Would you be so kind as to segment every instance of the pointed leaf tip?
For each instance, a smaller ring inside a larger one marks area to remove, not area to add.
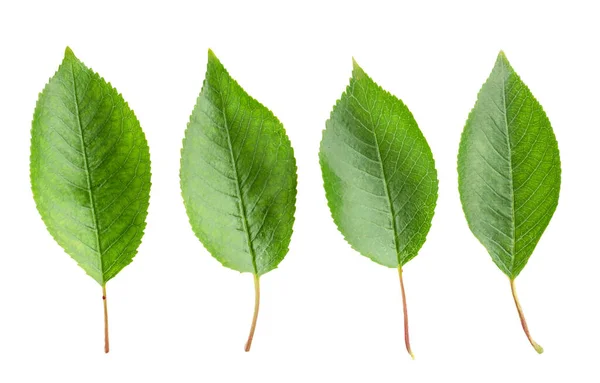
[[[209,48],[208,51],[208,56],[207,67],[210,68],[220,68],[217,70],[222,70],[226,71],[223,65],[220,60],[213,51],[213,50]]]
[[[357,62],[353,56],[352,61],[353,65],[353,69],[352,73],[354,78],[357,79],[359,79],[365,76],[367,76],[366,73],[360,66]]]
[[[503,62],[506,66],[510,66],[510,64],[508,60],[506,55],[503,50],[500,50],[497,57],[497,62]]]
[[[65,49],[64,58],[76,58],[72,49],[68,46]]]
[[[208,51],[208,62],[211,63],[216,63],[221,64],[221,62],[212,49],[209,48]]]

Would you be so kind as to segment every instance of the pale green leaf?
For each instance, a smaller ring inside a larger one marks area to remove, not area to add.
[[[208,66],[203,86],[186,131],[182,150],[180,175],[182,193],[186,209],[193,231],[211,254],[225,266],[238,271],[261,275],[277,267],[288,251],[294,219],[296,195],[296,165],[292,147],[283,126],[270,110],[248,95],[229,74],[214,54],[209,50]]]
[[[428,144],[411,113],[403,102],[381,88],[354,62],[353,74],[348,87],[334,108],[324,130],[320,151],[320,159],[326,195],[332,216],[338,228],[352,247],[365,256],[380,264],[398,269],[404,308],[405,341],[407,350],[414,358],[409,341],[407,308],[401,267],[415,257],[424,243],[431,224],[437,199],[438,183],[433,156]]]
[[[320,159],[327,199],[334,221],[343,235],[354,249],[376,262],[389,267],[400,267],[417,255],[425,240],[430,227],[437,198],[438,182],[432,154],[428,144],[409,110],[403,102],[378,86],[355,62],[353,75],[345,92],[335,106],[324,130],[320,151]]]
[[[63,62],[40,95],[35,109],[32,127],[30,174],[33,193],[37,207],[50,233],[58,243],[93,278],[102,286],[133,260],[143,235],[149,200],[150,180],[150,162],[148,145],[137,118],[122,97],[111,85],[77,59],[68,47]]]
[[[180,181],[183,199],[193,231],[211,254],[226,267],[242,272],[249,272],[254,275],[255,297],[255,309],[245,352],[250,350],[257,320],[260,298],[260,276],[277,267],[287,253],[293,228],[297,187],[296,164],[292,147],[283,126],[271,111],[247,94],[229,74],[210,49],[204,83],[186,130],[181,157]]]

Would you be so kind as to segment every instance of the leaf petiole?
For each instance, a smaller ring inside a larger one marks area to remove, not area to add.
[[[102,291],[103,295],[102,297],[103,301],[104,315],[104,327],[105,345],[104,347],[105,353],[109,353],[109,341],[108,320],[107,300],[106,293],[106,286],[102,284]]]
[[[414,361],[415,357],[411,349],[409,336],[408,315],[406,297],[404,285],[403,280],[403,271],[401,265],[398,269],[399,278],[403,305],[404,327],[405,346],[407,351]]]
[[[249,352],[252,344],[258,316],[260,303],[260,282],[259,278],[261,278],[256,274],[254,274],[255,299],[255,304],[253,317],[249,335],[245,347],[245,352]]]
[[[520,319],[522,327],[529,341],[538,354],[542,354],[544,350],[542,347],[533,340],[529,331],[527,323],[521,306],[517,295],[515,286],[514,279],[510,279],[511,290],[514,300]]]

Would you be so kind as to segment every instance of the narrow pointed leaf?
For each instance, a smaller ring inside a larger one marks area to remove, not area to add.
[[[549,121],[541,106],[510,65],[505,55],[501,52],[489,77],[480,91],[475,105],[469,116],[461,138],[458,159],[459,188],[463,209],[470,229],[485,247],[495,263],[510,279],[514,294],[514,280],[523,269],[547,226],[557,206],[561,179],[560,158],[556,139]],[[515,300],[526,331],[526,325],[515,294]]]
[[[77,59],[71,50],[67,47],[63,62],[39,96],[32,124],[30,175],[34,199],[47,229],[57,242],[93,279],[103,286],[133,260],[143,235],[149,200],[150,178],[150,162],[148,145],[137,118],[119,93],[107,82]]]
[[[378,86],[355,62],[353,73],[348,87],[334,108],[324,130],[320,151],[320,159],[327,199],[335,223],[350,245],[363,255],[382,265],[401,269],[410,260],[415,257],[425,241],[434,212],[438,188],[437,175],[431,150],[411,113],[403,102]]]
[[[249,272],[255,275],[258,307],[258,277],[277,267],[288,251],[294,219],[296,195],[296,165],[292,147],[283,126],[270,110],[248,95],[229,74],[214,54],[210,50],[205,80],[186,131],[182,151],[180,176],[183,200],[193,231],[211,254],[226,267],[242,272]]]
[[[479,93],[475,106],[471,112],[462,135],[458,158],[459,188],[463,208],[471,230],[487,249],[496,265],[511,279],[517,277],[524,267],[551,218],[557,206],[559,194],[561,169],[557,142],[549,121],[541,106],[510,65],[504,54],[500,53],[491,74]]]

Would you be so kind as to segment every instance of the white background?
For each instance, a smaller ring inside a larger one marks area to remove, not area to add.
[[[599,326],[598,182],[600,83],[600,23],[593,2],[461,1],[368,2],[213,2],[148,2],[2,1],[0,14],[0,382],[489,382],[598,382]],[[28,174],[30,124],[37,96],[60,63],[66,46],[121,91],[141,122],[151,148],[153,182],[147,230],[134,262],[107,285],[112,351],[104,355],[101,290],[51,238],[40,219],[31,196]],[[224,268],[206,252],[190,229],[180,196],[178,176],[180,148],[184,130],[203,80],[209,46],[248,93],[269,107],[283,122],[294,147],[298,165],[299,187],[295,229],[289,254],[280,267],[262,278],[262,307],[252,352],[243,352],[253,306],[252,276]],[[333,105],[348,83],[354,57],[372,78],[408,104],[432,148],[440,180],[439,198],[431,232],[419,255],[404,268],[415,362],[404,351],[400,294],[396,271],[377,265],[349,248],[334,226],[325,201],[317,153],[323,127]],[[522,332],[507,280],[466,226],[457,191],[456,156],[460,134],[479,89],[490,72],[500,48],[544,107],[553,125],[561,151],[563,182],[558,210],[516,285],[533,335],[547,352],[537,356]]]

